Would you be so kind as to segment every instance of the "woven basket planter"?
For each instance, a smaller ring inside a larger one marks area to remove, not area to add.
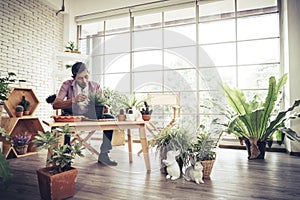
[[[209,179],[210,177],[211,172],[214,164],[215,160],[207,160],[203,161],[200,161],[203,167],[203,178],[205,179]]]

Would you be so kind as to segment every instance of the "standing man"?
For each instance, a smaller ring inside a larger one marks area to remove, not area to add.
[[[53,109],[63,109],[65,113],[73,115],[84,115],[88,113],[88,106],[89,102],[88,93],[98,93],[102,95],[102,90],[99,84],[93,81],[89,81],[89,73],[87,68],[85,64],[81,62],[76,62],[72,67],[72,74],[73,79],[65,81],[62,85],[56,98],[53,103]],[[116,166],[117,162],[109,158],[108,154],[112,147],[111,142],[113,134],[113,130],[104,130],[103,133],[103,141],[100,148],[100,153],[98,159],[98,163],[112,166]],[[112,118],[114,117],[108,114],[105,114],[104,117],[107,118]]]

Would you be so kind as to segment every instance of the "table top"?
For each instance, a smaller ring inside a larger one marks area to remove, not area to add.
[[[150,122],[146,121],[126,121],[108,120],[94,120],[74,122],[56,122],[53,120],[47,123],[50,125],[48,126],[53,127],[64,126],[65,124],[69,124],[69,126],[78,126],[76,127],[85,126],[106,126],[144,126]]]

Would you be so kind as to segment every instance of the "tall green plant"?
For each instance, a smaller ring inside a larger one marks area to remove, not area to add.
[[[229,131],[235,134],[239,137],[242,137],[246,139],[252,138],[256,138],[260,141],[266,141],[269,136],[282,125],[287,118],[285,118],[287,113],[291,111],[300,104],[300,100],[295,101],[293,105],[285,111],[279,112],[273,121],[271,118],[272,114],[277,114],[273,112],[277,101],[280,90],[285,84],[287,80],[287,74],[285,74],[278,80],[277,84],[274,76],[270,77],[269,80],[269,84],[268,93],[264,102],[260,102],[255,98],[251,101],[247,101],[247,100],[244,94],[241,90],[236,88],[232,89],[228,85],[224,84],[221,85],[223,90],[225,93],[227,101],[231,107],[236,113],[229,125]]]

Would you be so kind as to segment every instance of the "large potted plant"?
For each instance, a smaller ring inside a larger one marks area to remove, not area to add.
[[[226,98],[228,103],[231,107],[235,114],[230,118],[227,131],[234,134],[238,137],[244,139],[247,146],[248,154],[248,159],[264,159],[265,155],[266,141],[278,128],[282,127],[283,123],[288,119],[287,114],[300,104],[300,100],[296,100],[292,106],[286,110],[279,112],[275,112],[275,106],[277,102],[280,93],[280,89],[284,86],[287,80],[287,74],[285,74],[278,80],[277,84],[274,76],[270,77],[269,80],[269,86],[267,95],[264,102],[261,102],[254,98],[251,100],[246,99],[245,94],[240,89],[234,88],[230,88],[227,84],[222,84],[222,88],[225,93]]]
[[[75,188],[76,178],[78,173],[77,169],[71,166],[76,155],[83,156],[81,152],[83,148],[80,143],[58,145],[58,141],[60,140],[60,135],[66,133],[69,126],[65,126],[44,133],[40,131],[33,141],[37,147],[42,148],[48,149],[49,155],[47,161],[47,167],[39,169],[38,168],[37,172],[40,194],[43,199],[64,199],[75,195]]]
[[[181,173],[182,173],[182,168],[188,164],[189,159],[188,150],[189,150],[191,146],[191,142],[193,137],[191,133],[187,129],[183,128],[178,125],[179,126],[169,126],[162,130],[160,134],[156,135],[151,139],[149,141],[149,145],[150,147],[154,147],[156,150],[156,154],[158,154],[159,155],[161,171],[162,173],[166,173],[166,167],[162,160],[166,159],[167,155],[167,152],[171,150],[175,151],[179,150],[180,152],[179,156],[177,157],[177,161],[179,165]]]

